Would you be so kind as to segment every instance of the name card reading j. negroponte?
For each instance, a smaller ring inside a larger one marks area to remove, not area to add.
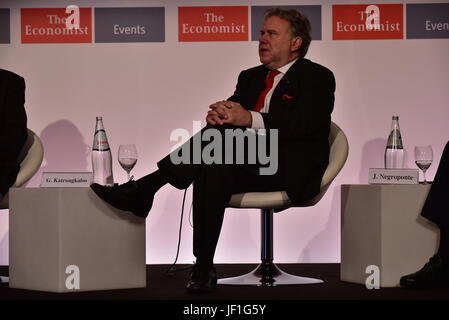
[[[131,8],[95,8],[95,42],[99,43],[136,42],[165,42],[165,8],[161,7],[133,7]]]

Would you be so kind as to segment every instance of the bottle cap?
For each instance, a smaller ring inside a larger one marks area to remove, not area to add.
[[[102,116],[98,116],[97,115],[96,120],[102,120]]]
[[[392,119],[395,120],[399,120],[399,116],[393,116]]]

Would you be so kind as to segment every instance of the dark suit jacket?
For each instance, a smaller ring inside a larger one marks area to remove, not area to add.
[[[449,200],[448,196],[449,184],[449,140],[445,146],[432,184],[422,209],[421,215],[432,221],[438,225],[440,229],[449,230],[449,217],[448,213],[449,209]]]
[[[271,99],[269,113],[262,113],[266,129],[278,129],[279,145],[278,160],[283,172],[283,178],[287,194],[294,204],[298,205],[318,194],[322,177],[328,164],[329,151],[328,138],[330,128],[331,114],[334,103],[335,79],[333,73],[328,69],[307,59],[299,58],[290,68],[276,87]],[[264,81],[268,71],[264,65],[240,72],[236,89],[233,95],[228,100],[240,103],[246,109],[251,110],[256,104],[258,96],[265,86]]]
[[[8,191],[9,187],[13,185],[20,167],[17,158],[20,151],[25,142],[27,135],[27,118],[24,107],[25,97],[25,83],[23,78],[11,72],[0,69],[0,194],[5,195]]]

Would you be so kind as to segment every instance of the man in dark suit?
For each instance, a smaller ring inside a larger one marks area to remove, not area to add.
[[[0,155],[0,201],[7,194],[10,187],[14,184],[20,167],[17,158],[25,142],[27,135],[27,118],[24,106],[25,98],[25,83],[23,78],[11,72],[0,69],[0,144],[1,148]]]
[[[188,292],[201,292],[215,290],[217,277],[212,263],[226,207],[232,194],[253,191],[270,191],[285,190],[294,204],[298,204],[318,194],[322,176],[328,164],[329,151],[328,138],[330,127],[330,117],[334,102],[335,80],[331,71],[304,58],[310,43],[310,24],[306,17],[294,10],[272,9],[266,12],[259,40],[259,57],[263,65],[240,72],[235,92],[229,99],[212,104],[206,118],[207,125],[199,134],[203,134],[208,130],[216,130],[225,136],[225,131],[252,128],[256,130],[265,129],[267,133],[275,130],[278,138],[268,142],[277,146],[278,162],[276,171],[271,174],[260,174],[261,163],[239,165],[235,164],[205,163],[196,164],[188,163],[174,164],[172,160],[173,153],[158,162],[159,170],[136,181],[129,182],[120,186],[107,187],[92,184],[92,189],[104,200],[117,208],[130,211],[139,216],[146,216],[151,207],[154,193],[164,184],[169,183],[179,189],[187,188],[193,182],[193,223],[194,227],[193,244],[196,263],[187,286]],[[193,146],[185,150],[194,150],[195,135],[188,143]]]
[[[421,215],[433,222],[440,228],[440,237],[438,251],[420,270],[412,274],[401,277],[400,281],[400,285],[407,288],[426,288],[449,287],[449,140],[445,147],[435,176],[422,210]]]

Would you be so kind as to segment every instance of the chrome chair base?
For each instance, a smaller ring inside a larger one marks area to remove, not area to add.
[[[262,262],[258,267],[251,272],[241,276],[219,279],[217,283],[220,285],[237,285],[260,286],[294,285],[303,284],[314,284],[323,283],[323,281],[319,279],[296,276],[287,273],[283,271],[272,262]]]

